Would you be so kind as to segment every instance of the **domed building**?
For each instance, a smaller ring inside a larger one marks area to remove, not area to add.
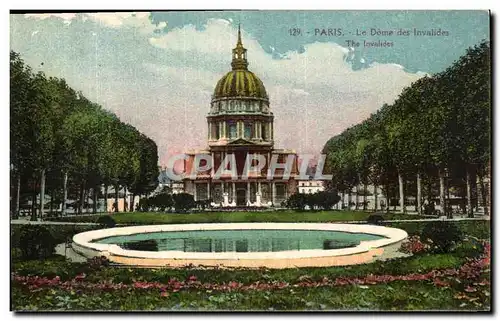
[[[263,82],[252,72],[248,69],[247,52],[242,43],[240,30],[238,28],[238,40],[236,46],[232,51],[231,71],[225,74],[216,84],[207,118],[208,128],[208,149],[188,152],[184,165],[186,175],[184,182],[186,192],[194,195],[195,200],[211,200],[214,206],[237,206],[241,207],[252,206],[279,206],[283,200],[296,191],[296,183],[295,178],[298,174],[296,153],[292,150],[274,149],[273,113],[270,108],[270,101]],[[293,157],[288,178],[283,168],[277,167],[272,178],[268,177],[268,168],[273,158],[280,164],[284,164]],[[189,175],[197,162],[199,167],[207,166],[211,168],[196,175],[195,177]],[[247,171],[253,166],[258,166],[259,162],[253,158],[265,159],[265,164],[261,170]],[[232,176],[226,172],[216,176],[218,169],[234,171]],[[203,155],[211,157],[213,164],[207,164]],[[236,168],[230,168],[234,163]]]

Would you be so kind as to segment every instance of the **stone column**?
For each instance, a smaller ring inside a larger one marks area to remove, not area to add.
[[[211,141],[212,139],[212,124],[210,121],[208,124],[208,140]]]
[[[247,188],[246,199],[247,197],[246,201],[247,205],[250,205],[250,182],[247,182]]]
[[[207,183],[207,199],[210,199],[211,189],[211,183],[209,180]]]
[[[226,121],[223,121],[223,138],[227,138],[227,132],[226,134],[227,129],[227,125]]]
[[[215,165],[214,158],[214,154],[212,151],[211,156],[212,167],[211,170],[211,176],[213,177],[215,173]]]
[[[232,182],[232,192],[233,196],[232,199],[233,197],[232,202],[234,204],[236,204],[236,193],[235,182]]]
[[[194,193],[194,200],[197,201],[197,191],[196,184],[197,186],[196,182],[193,181]]]
[[[256,206],[260,207],[261,205],[261,183],[260,180],[257,184],[256,201]]]
[[[224,192],[223,195],[223,205],[224,207],[228,207],[229,205],[228,196],[229,196],[227,192]]]
[[[272,183],[272,202],[273,206],[276,206],[275,201],[276,203],[276,188],[274,180]]]

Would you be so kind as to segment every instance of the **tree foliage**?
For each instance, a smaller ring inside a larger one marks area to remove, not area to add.
[[[155,189],[158,183],[158,155],[156,143],[129,124],[123,123],[116,116],[97,104],[90,101],[81,93],[70,88],[63,79],[47,77],[41,72],[35,73],[24,62],[18,53],[10,52],[10,106],[11,110],[10,127],[10,147],[11,173],[20,184],[12,187],[14,191],[19,191],[20,197],[12,197],[13,201],[18,204],[27,194],[31,194],[31,203],[36,202],[38,193],[50,192],[51,198],[61,198],[62,191],[66,186],[69,198],[73,199],[81,211],[83,205],[88,203],[88,198],[91,194],[96,201],[102,186],[128,187],[135,195],[147,194]],[[63,177],[69,177],[68,186],[63,185]]]
[[[490,115],[491,111],[490,86],[490,44],[485,41],[471,48],[451,66],[441,73],[419,79],[403,90],[394,103],[385,105],[379,110],[364,121],[331,138],[324,146],[323,151],[327,156],[325,172],[334,175],[330,186],[348,194],[353,187],[360,183],[380,186],[387,199],[396,197],[399,174],[403,179],[404,189],[416,197],[413,183],[418,175],[428,187],[426,191],[430,194],[435,194],[434,181],[445,182],[442,191],[452,190],[456,191],[465,190],[466,184],[474,184],[477,176],[487,176],[490,159]],[[445,196],[441,191],[441,200]],[[429,195],[432,200],[435,195]]]

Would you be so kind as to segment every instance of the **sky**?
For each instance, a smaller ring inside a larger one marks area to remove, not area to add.
[[[83,92],[86,97],[118,115],[122,121],[129,123],[157,142],[161,166],[165,165],[169,156],[187,150],[207,148],[207,129],[206,116],[209,110],[211,96],[218,80],[230,70],[231,50],[236,45],[237,29],[241,23],[243,44],[248,50],[249,68],[265,83],[274,116],[275,148],[295,149],[298,153],[318,154],[328,139],[368,117],[385,103],[392,104],[402,89],[421,77],[442,71],[464,54],[466,49],[490,37],[488,11],[212,11],[185,12],[137,12],[10,14],[10,44],[33,69],[42,71],[51,76],[65,78],[70,86]],[[413,28],[418,30],[447,32],[447,35],[413,36]],[[391,47],[364,47],[364,42],[380,41],[392,42]],[[392,35],[371,35],[372,29],[396,32]],[[397,35],[399,29],[411,31],[411,35]],[[347,39],[359,42],[359,47],[348,44]],[[341,29],[341,35],[336,35],[333,29]]]

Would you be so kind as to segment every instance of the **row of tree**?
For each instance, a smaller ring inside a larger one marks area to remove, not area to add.
[[[168,188],[165,188],[158,193],[147,198],[142,198],[137,206],[137,210],[141,212],[163,212],[175,209],[175,212],[184,213],[195,208],[197,209],[204,210],[211,207],[212,199],[195,201],[193,195],[188,193],[180,193],[172,194]]]
[[[158,157],[156,143],[130,125],[122,122],[113,114],[87,99],[82,93],[70,88],[64,79],[45,76],[42,72],[35,73],[21,58],[18,53],[10,52],[10,147],[11,179],[11,211],[14,217],[18,216],[21,207],[31,199],[31,218],[36,219],[36,208],[41,210],[40,216],[44,215],[46,194],[50,194],[50,210],[62,204],[62,215],[66,213],[66,204],[68,199],[76,200],[73,205],[78,213],[82,213],[82,209],[91,198],[94,213],[97,209],[98,198],[102,196],[107,200],[109,186],[114,186],[115,202],[118,203],[118,190],[123,189],[131,191],[135,195],[144,195],[154,190],[158,184]],[[104,186],[104,193],[99,192]],[[133,200],[130,209],[134,208]]]
[[[490,116],[491,112],[490,85],[490,44],[485,41],[467,50],[465,55],[461,57],[443,72],[422,78],[405,88],[393,104],[384,106],[365,121],[346,130],[328,141],[322,150],[327,156],[325,171],[334,175],[329,187],[346,193],[351,204],[351,190],[364,185],[365,197],[367,184],[375,186],[375,198],[379,187],[388,199],[399,197],[400,210],[406,212],[405,200],[407,195],[415,196],[417,211],[421,214],[425,192],[429,203],[439,200],[441,208],[450,217],[449,194],[462,196],[469,216],[473,216],[473,208],[477,203],[478,194],[482,195],[480,202],[486,204],[487,187],[484,177],[489,177],[490,151]]]
[[[298,193],[293,194],[286,200],[284,205],[288,208],[299,210],[303,210],[307,207],[311,210],[321,209],[325,210],[329,210],[333,208],[341,199],[337,192],[332,190],[327,191],[320,191],[312,194]]]

